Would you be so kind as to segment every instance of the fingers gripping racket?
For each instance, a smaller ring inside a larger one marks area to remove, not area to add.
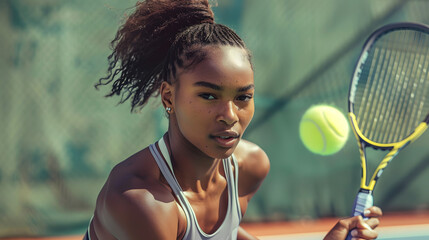
[[[415,140],[428,128],[429,119],[429,28],[424,25],[413,23],[395,23],[383,27],[377,30],[369,37],[364,46],[352,77],[349,92],[349,116],[353,131],[358,141],[360,153],[362,171],[360,188],[354,203],[353,216],[362,215],[365,209],[373,205],[373,191],[376,183],[386,166],[402,149]],[[388,152],[379,164],[369,181],[367,183],[367,163],[365,150],[367,146]],[[351,238],[349,233],[347,240]]]

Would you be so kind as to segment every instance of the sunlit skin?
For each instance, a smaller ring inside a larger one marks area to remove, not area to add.
[[[233,152],[254,114],[254,88],[253,71],[247,58],[245,50],[235,47],[219,46],[205,47],[208,54],[206,59],[190,70],[183,70],[178,73],[178,79],[171,85],[165,82],[161,88],[164,103],[167,107],[171,107],[169,137],[173,151],[173,159],[185,159],[179,163],[189,160],[195,161],[189,164],[198,168],[208,168],[215,160],[229,157]]]
[[[254,88],[253,71],[245,50],[235,47],[215,45],[202,47],[206,54],[204,60],[189,69],[178,69],[176,77],[169,83],[163,82],[160,89],[161,100],[165,108],[169,107],[169,128],[164,138],[171,157],[175,175],[196,216],[200,228],[207,233],[214,233],[224,221],[227,209],[228,190],[222,160],[234,154],[238,163],[238,191],[241,214],[245,214],[249,202],[256,192],[269,171],[270,165],[268,157],[260,147],[241,138],[254,113]],[[162,175],[148,148],[145,148],[114,167],[97,199],[96,208],[90,230],[92,240],[135,240],[145,239],[160,240],[183,239],[187,225],[185,213],[177,202],[170,187]],[[351,232],[357,239],[374,239],[378,234],[373,230],[379,223],[377,217],[382,216],[381,209],[372,206],[367,213],[370,219],[365,221],[359,216],[340,220],[323,239],[328,240],[345,239],[349,229],[357,228]],[[249,234],[243,229],[239,227],[237,239],[257,239]]]
[[[207,206],[207,202],[200,201],[206,198],[210,186],[215,188],[221,186],[220,190],[225,190],[226,184],[222,167],[219,163],[221,159],[229,157],[235,150],[254,113],[254,103],[253,99],[254,91],[253,71],[245,50],[236,47],[220,46],[209,46],[204,48],[207,53],[206,59],[193,68],[178,72],[177,79],[172,85],[164,82],[161,88],[162,99],[165,106],[171,108],[168,138],[175,169],[175,173],[182,188],[189,191],[185,193],[189,201],[197,206],[201,203]],[[213,202],[221,204],[212,204],[210,213],[221,217],[200,219],[198,215],[207,216],[206,208],[194,208],[199,223],[206,221],[210,227],[206,229],[200,225],[202,229],[211,232],[219,227],[226,213],[227,203],[227,196],[225,194],[214,198],[221,198]],[[241,205],[244,214],[249,199],[244,198]],[[247,149],[251,143],[247,143]]]
[[[205,233],[214,233],[223,222],[227,209],[228,190],[222,160],[234,154],[238,162],[238,189],[240,206],[243,216],[246,211],[249,200],[255,194],[269,170],[269,160],[263,150],[256,145],[241,138],[254,113],[254,88],[253,71],[246,51],[240,48],[227,46],[206,46],[202,49],[207,53],[204,60],[189,69],[180,69],[171,84],[164,82],[160,89],[161,98],[164,106],[172,109],[169,114],[169,128],[164,138],[171,156],[175,175],[194,211],[199,225]],[[116,166],[112,171],[97,200],[97,205],[90,231],[92,239],[182,239],[186,229],[186,217],[181,207],[177,204],[170,187],[166,182],[147,147]],[[238,232],[238,239],[256,239],[241,228]]]

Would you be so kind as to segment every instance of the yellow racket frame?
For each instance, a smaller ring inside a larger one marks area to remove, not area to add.
[[[424,131],[428,128],[428,124],[425,122],[421,122],[416,128],[413,133],[406,138],[401,141],[392,143],[384,144],[377,143],[367,138],[363,135],[361,131],[358,127],[356,117],[353,113],[349,112],[349,118],[354,134],[358,141],[359,148],[361,161],[362,173],[360,188],[366,190],[373,191],[377,180],[377,176],[381,175],[382,171],[392,159],[402,148],[415,140],[422,135]],[[368,186],[366,182],[367,178],[366,162],[366,158],[364,150],[364,146],[362,145],[362,141],[371,145],[372,146],[385,149],[390,149],[389,153],[385,156],[378,166],[370,180]]]

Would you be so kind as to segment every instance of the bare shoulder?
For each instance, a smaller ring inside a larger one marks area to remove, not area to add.
[[[269,159],[266,153],[256,144],[246,140],[241,140],[233,154],[237,159],[239,167],[239,187],[240,195],[247,195],[250,199],[257,190],[264,180],[268,173],[270,168],[270,164]]]
[[[241,171],[244,171],[255,176],[255,177],[264,178],[268,174],[270,166],[269,158],[262,148],[261,148],[256,144],[246,140],[242,139],[234,152],[234,154],[238,160],[239,166]]]
[[[126,160],[120,163],[113,168],[97,200],[96,214],[103,227],[118,239],[140,239],[144,238],[155,239],[168,239],[177,237],[178,217],[174,217],[178,212],[175,200],[169,188],[161,181],[160,172],[148,149],[145,149]]]

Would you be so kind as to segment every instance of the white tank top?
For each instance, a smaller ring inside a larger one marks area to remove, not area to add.
[[[176,178],[175,178],[169,154],[163,138],[158,141],[158,146],[161,151],[160,153],[154,144],[150,145],[150,150],[160,169],[160,170],[173,191],[186,216],[187,225],[185,234],[182,240],[233,240],[237,239],[237,233],[241,219],[241,211],[239,203],[237,181],[238,183],[238,166],[235,158],[231,155],[231,161],[229,158],[223,159],[223,163],[225,174],[227,180],[228,198],[228,206],[226,215],[220,227],[213,234],[208,234],[203,231],[198,224],[196,216],[190,204],[184,194]],[[234,164],[235,174],[232,170],[232,166],[231,162]]]

